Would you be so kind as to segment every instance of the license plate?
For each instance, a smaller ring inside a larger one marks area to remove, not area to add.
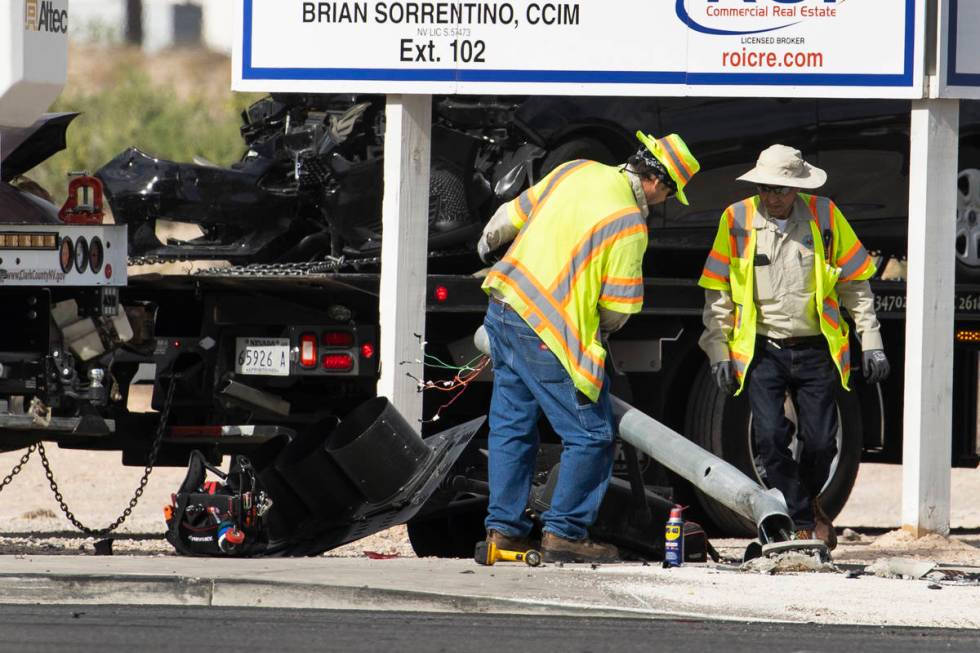
[[[289,376],[289,338],[236,338],[236,372],[245,375],[281,376]]]

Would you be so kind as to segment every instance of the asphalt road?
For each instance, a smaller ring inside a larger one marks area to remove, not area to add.
[[[156,607],[152,606],[6,606],[0,612],[0,640],[5,651],[63,651],[67,650],[142,651],[230,650],[245,653],[256,651],[442,651],[486,653],[520,651],[567,653],[609,651],[617,653],[663,651],[715,651],[757,653],[762,649],[787,653],[842,651],[897,653],[939,650],[973,652],[980,650],[980,631],[894,628],[810,626],[676,620],[626,619],[343,611]]]

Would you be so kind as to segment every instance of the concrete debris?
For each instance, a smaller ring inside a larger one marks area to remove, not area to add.
[[[818,555],[796,551],[787,551],[787,552],[753,559],[741,564],[740,571],[752,572],[772,575],[783,573],[838,573],[839,569],[829,562],[822,561]]]
[[[863,536],[859,533],[849,528],[844,528],[840,536],[840,540],[847,542],[860,542],[863,540]]]
[[[911,580],[921,579],[935,569],[937,563],[931,561],[906,558],[880,558],[866,568],[868,572],[882,578],[893,578]]]

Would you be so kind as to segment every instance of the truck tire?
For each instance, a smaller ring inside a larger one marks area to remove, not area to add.
[[[723,395],[712,379],[708,365],[704,364],[696,376],[685,419],[685,435],[700,446],[729,462],[753,479],[763,483],[763,474],[754,461],[751,440],[751,412],[746,395],[735,398]],[[861,456],[863,437],[860,405],[856,394],[839,389],[837,399],[840,429],[838,435],[839,454],[832,465],[830,476],[820,495],[822,505],[832,520],[841,511],[854,485]],[[720,531],[730,536],[753,536],[757,535],[755,525],[701,492],[696,491],[698,501],[706,514]],[[789,411],[789,415],[792,421],[796,417]]]
[[[972,167],[960,171],[958,176],[957,199],[956,234],[955,240],[957,281],[972,282],[980,281],[980,170]]]
[[[587,159],[610,165],[621,162],[617,162],[611,150],[599,140],[591,137],[577,137],[559,145],[544,158],[540,172],[540,177],[542,178],[563,163],[579,159]]]

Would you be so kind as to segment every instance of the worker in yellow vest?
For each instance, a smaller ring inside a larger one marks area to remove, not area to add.
[[[533,525],[526,511],[539,443],[536,425],[542,412],[563,442],[560,471],[549,509],[541,515],[543,526],[541,550],[545,561],[601,562],[618,560],[616,547],[589,540],[588,528],[594,523],[612,472],[614,431],[602,336],[622,327],[629,315],[640,311],[643,299],[642,263],[648,241],[646,221],[650,206],[674,196],[687,205],[684,188],[700,166],[680,137],[674,134],[660,139],[637,132],[643,147],[622,166],[610,166],[586,159],[564,163],[516,199],[502,206],[489,221],[477,248],[486,263],[491,253],[510,243],[505,256],[493,266],[482,286],[491,297],[484,325],[489,339],[494,375],[489,421],[489,508],[486,520],[487,540],[502,549],[524,551],[532,546],[529,536]]]
[[[798,150],[777,144],[762,152],[754,169],[737,179],[755,184],[759,194],[728,207],[724,213],[698,285],[705,287],[704,333],[699,342],[709,358],[714,379],[724,393],[739,395],[747,386],[753,421],[755,452],[762,460],[768,485],[782,491],[800,539],[820,538],[831,548],[836,547],[836,532],[818,499],[837,453],[838,416],[834,396],[838,382],[848,390],[851,362],[848,325],[841,316],[841,305],[848,310],[861,337],[864,375],[868,383],[879,383],[890,373],[868,280],[876,273],[876,266],[833,200],[800,192],[821,187],[826,182],[826,172],[805,162]],[[798,462],[789,449],[795,431],[783,408],[788,393],[797,409],[796,436],[801,445]]]

